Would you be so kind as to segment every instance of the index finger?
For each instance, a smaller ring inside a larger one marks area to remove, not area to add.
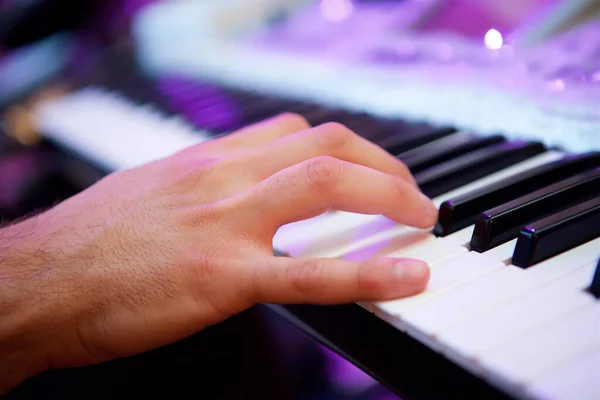
[[[284,225],[317,216],[332,209],[365,214],[382,214],[397,222],[421,228],[433,227],[437,219],[437,209],[432,202],[410,183],[396,176],[355,164],[328,157],[318,157],[285,169],[272,176],[238,198],[244,205],[236,209],[243,214],[243,219],[261,229],[267,229],[271,232],[275,232]]]

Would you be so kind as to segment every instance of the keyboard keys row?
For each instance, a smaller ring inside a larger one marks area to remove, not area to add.
[[[486,309],[485,311],[441,333],[437,338],[444,347],[458,349],[467,357],[474,357],[487,350],[503,344],[509,343],[523,332],[585,306],[593,305],[595,301],[592,297],[585,294],[583,290],[589,283],[595,264],[590,263],[580,266],[575,266],[568,271],[564,277],[554,280],[547,284]]]
[[[600,238],[566,252],[528,269],[523,269],[513,265],[509,265],[491,272],[477,279],[449,290],[437,297],[396,315],[400,319],[409,324],[417,334],[432,337],[439,337],[446,331],[456,327],[469,319],[484,315],[491,308],[556,280],[563,278],[576,268],[590,264],[596,261],[600,244]]]
[[[218,86],[209,82],[201,82],[183,77],[159,77],[155,83],[133,70],[129,70],[127,82],[109,82],[102,80],[102,84],[107,88],[115,91],[140,104],[151,103],[168,115],[183,115],[199,129],[210,132],[212,136],[218,136],[285,112],[297,113],[303,116],[314,126],[329,122],[338,122],[382,147],[392,154],[398,154],[454,133],[456,129],[449,127],[434,127],[429,124],[377,117],[363,112],[356,112],[288,98],[236,88]],[[474,142],[473,148],[479,146]]]
[[[363,257],[397,251],[415,246],[425,241],[434,239],[435,235],[429,230],[421,230],[396,223],[382,216],[376,215],[365,215],[347,212],[336,212],[282,227],[274,239],[274,246],[281,251],[293,257],[339,257],[360,250]],[[434,204],[439,205],[449,198],[461,196],[472,191],[478,191],[485,187],[518,175],[522,174],[531,169],[560,159],[565,155],[554,151],[549,151],[480,179],[469,183],[448,193],[433,199]],[[464,237],[464,243],[468,243],[472,237],[469,231]]]
[[[521,230],[515,249],[513,263],[520,267],[526,268],[545,260],[555,255],[571,249],[592,239],[600,237],[600,196],[564,210],[528,225]]]
[[[471,133],[465,132],[456,132],[456,133],[434,141],[430,143],[408,151],[397,156],[401,160],[406,164],[413,174],[418,173],[441,163],[449,161],[454,158],[482,148],[504,142],[506,139],[501,136],[497,135],[486,137],[481,137]]]
[[[594,169],[559,182],[494,208],[478,215],[470,245],[472,251],[484,252],[517,236],[522,227],[527,224],[563,209],[573,204],[585,201],[591,197],[600,197],[600,169]]]
[[[415,179],[423,192],[430,197],[436,197],[449,191],[508,167],[542,153],[547,149],[542,143],[530,143],[522,141],[514,141],[490,146],[458,157],[415,174]]]
[[[481,190],[473,191],[461,196],[450,196],[440,207],[439,219],[434,229],[435,234],[439,236],[445,236],[464,228],[475,223],[477,215],[490,209],[519,198],[533,191],[540,189],[576,174],[594,168],[600,167],[600,153],[593,152],[587,154],[568,156],[561,160],[531,169],[510,179],[497,182]]]

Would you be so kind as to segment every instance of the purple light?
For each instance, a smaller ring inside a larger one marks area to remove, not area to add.
[[[220,132],[231,131],[237,129],[240,123],[239,111],[235,101],[218,87],[182,77],[172,76],[167,76],[158,80],[157,87],[168,99],[169,103],[179,112],[189,119],[193,124],[204,129],[215,132]]]
[[[566,85],[564,80],[560,79],[556,79],[547,83],[547,88],[552,91],[564,91]]]
[[[323,17],[327,20],[335,22],[343,21],[351,16],[354,10],[354,6],[351,0],[321,0],[320,6],[320,10]]]

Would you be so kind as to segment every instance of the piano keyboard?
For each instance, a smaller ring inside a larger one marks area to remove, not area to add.
[[[593,152],[573,154],[532,141],[460,131],[453,128],[413,122],[302,100],[292,99],[250,89],[172,77],[151,81],[136,74],[113,81],[94,81],[36,110],[39,130],[51,140],[103,167],[107,171],[116,171],[148,162],[284,111],[302,113],[313,125],[336,120],[400,158],[410,167],[423,190],[440,209],[440,218],[433,231],[402,226],[381,216],[335,212],[282,227],[274,239],[274,249],[290,257],[339,257],[356,260],[377,256],[412,257],[426,260],[431,267],[431,280],[426,291],[410,298],[360,305],[368,311],[470,371],[517,398],[556,399],[600,399],[600,222],[600,153]]]

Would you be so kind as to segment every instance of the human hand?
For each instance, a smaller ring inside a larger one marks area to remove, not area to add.
[[[0,280],[2,287],[0,319],[8,323],[0,326],[0,377],[0,386],[14,385],[26,375],[38,373],[45,369],[80,366],[135,354],[173,342],[259,303],[301,303],[328,304],[391,299],[411,295],[423,290],[428,280],[428,266],[417,260],[378,259],[356,262],[334,259],[297,259],[273,256],[272,239],[282,225],[322,214],[331,209],[370,214],[383,214],[400,223],[425,228],[435,225],[438,210],[422,196],[407,168],[391,155],[336,123],[312,128],[299,116],[286,114],[228,135],[187,149],[175,155],[132,169],[117,172],[46,212],[0,232]],[[2,359],[29,365],[27,372],[3,374]]]

